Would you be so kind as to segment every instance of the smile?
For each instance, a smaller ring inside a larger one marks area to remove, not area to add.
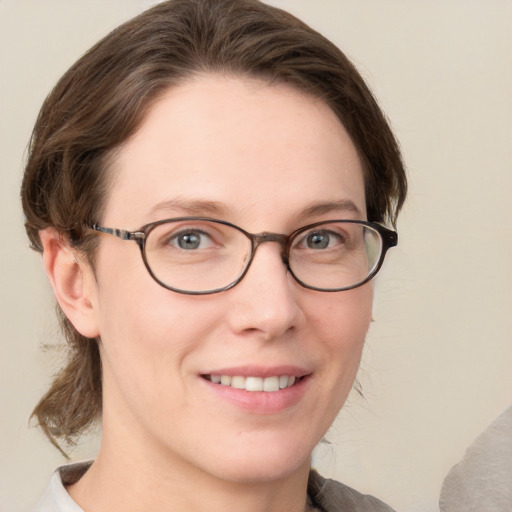
[[[275,392],[292,386],[301,379],[301,377],[297,378],[294,376],[287,376],[287,375],[263,377],[251,376],[246,376],[215,375],[205,375],[204,378],[212,382],[212,383],[252,392]]]

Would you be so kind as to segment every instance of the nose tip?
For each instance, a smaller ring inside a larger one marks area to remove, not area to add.
[[[231,327],[237,333],[247,332],[258,333],[265,339],[277,338],[295,327],[300,316],[300,308],[296,300],[297,286],[295,281],[288,270],[288,262],[286,256],[277,244],[266,244],[260,247],[245,277],[236,287],[231,290],[234,298],[234,303],[231,309],[230,319]]]

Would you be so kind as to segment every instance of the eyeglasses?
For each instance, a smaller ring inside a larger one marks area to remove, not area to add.
[[[266,242],[279,243],[282,247],[282,261],[290,273],[299,284],[308,289],[330,292],[348,290],[363,285],[374,277],[380,269],[388,249],[397,245],[398,234],[376,223],[356,220],[333,220],[318,222],[300,228],[289,235],[270,233],[252,234],[237,226],[225,221],[201,217],[180,217],[146,224],[136,232],[93,225],[94,230],[137,242],[146,268],[155,281],[164,287],[179,293],[197,295],[217,293],[232,288],[242,280],[249,268],[259,245]]]

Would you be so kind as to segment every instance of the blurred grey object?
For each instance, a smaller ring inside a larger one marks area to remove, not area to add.
[[[443,483],[440,498],[440,512],[512,512],[512,406],[510,406],[469,446],[462,460],[450,470]]]

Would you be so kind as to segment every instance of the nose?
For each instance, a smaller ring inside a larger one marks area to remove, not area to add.
[[[261,244],[257,250],[248,272],[239,284],[228,291],[232,299],[229,314],[229,322],[231,330],[238,334],[252,334],[267,340],[275,339],[292,330],[297,326],[301,316],[301,311],[297,298],[297,294],[306,290],[298,290],[299,286],[289,273],[286,265],[283,261],[281,244],[272,242]]]

